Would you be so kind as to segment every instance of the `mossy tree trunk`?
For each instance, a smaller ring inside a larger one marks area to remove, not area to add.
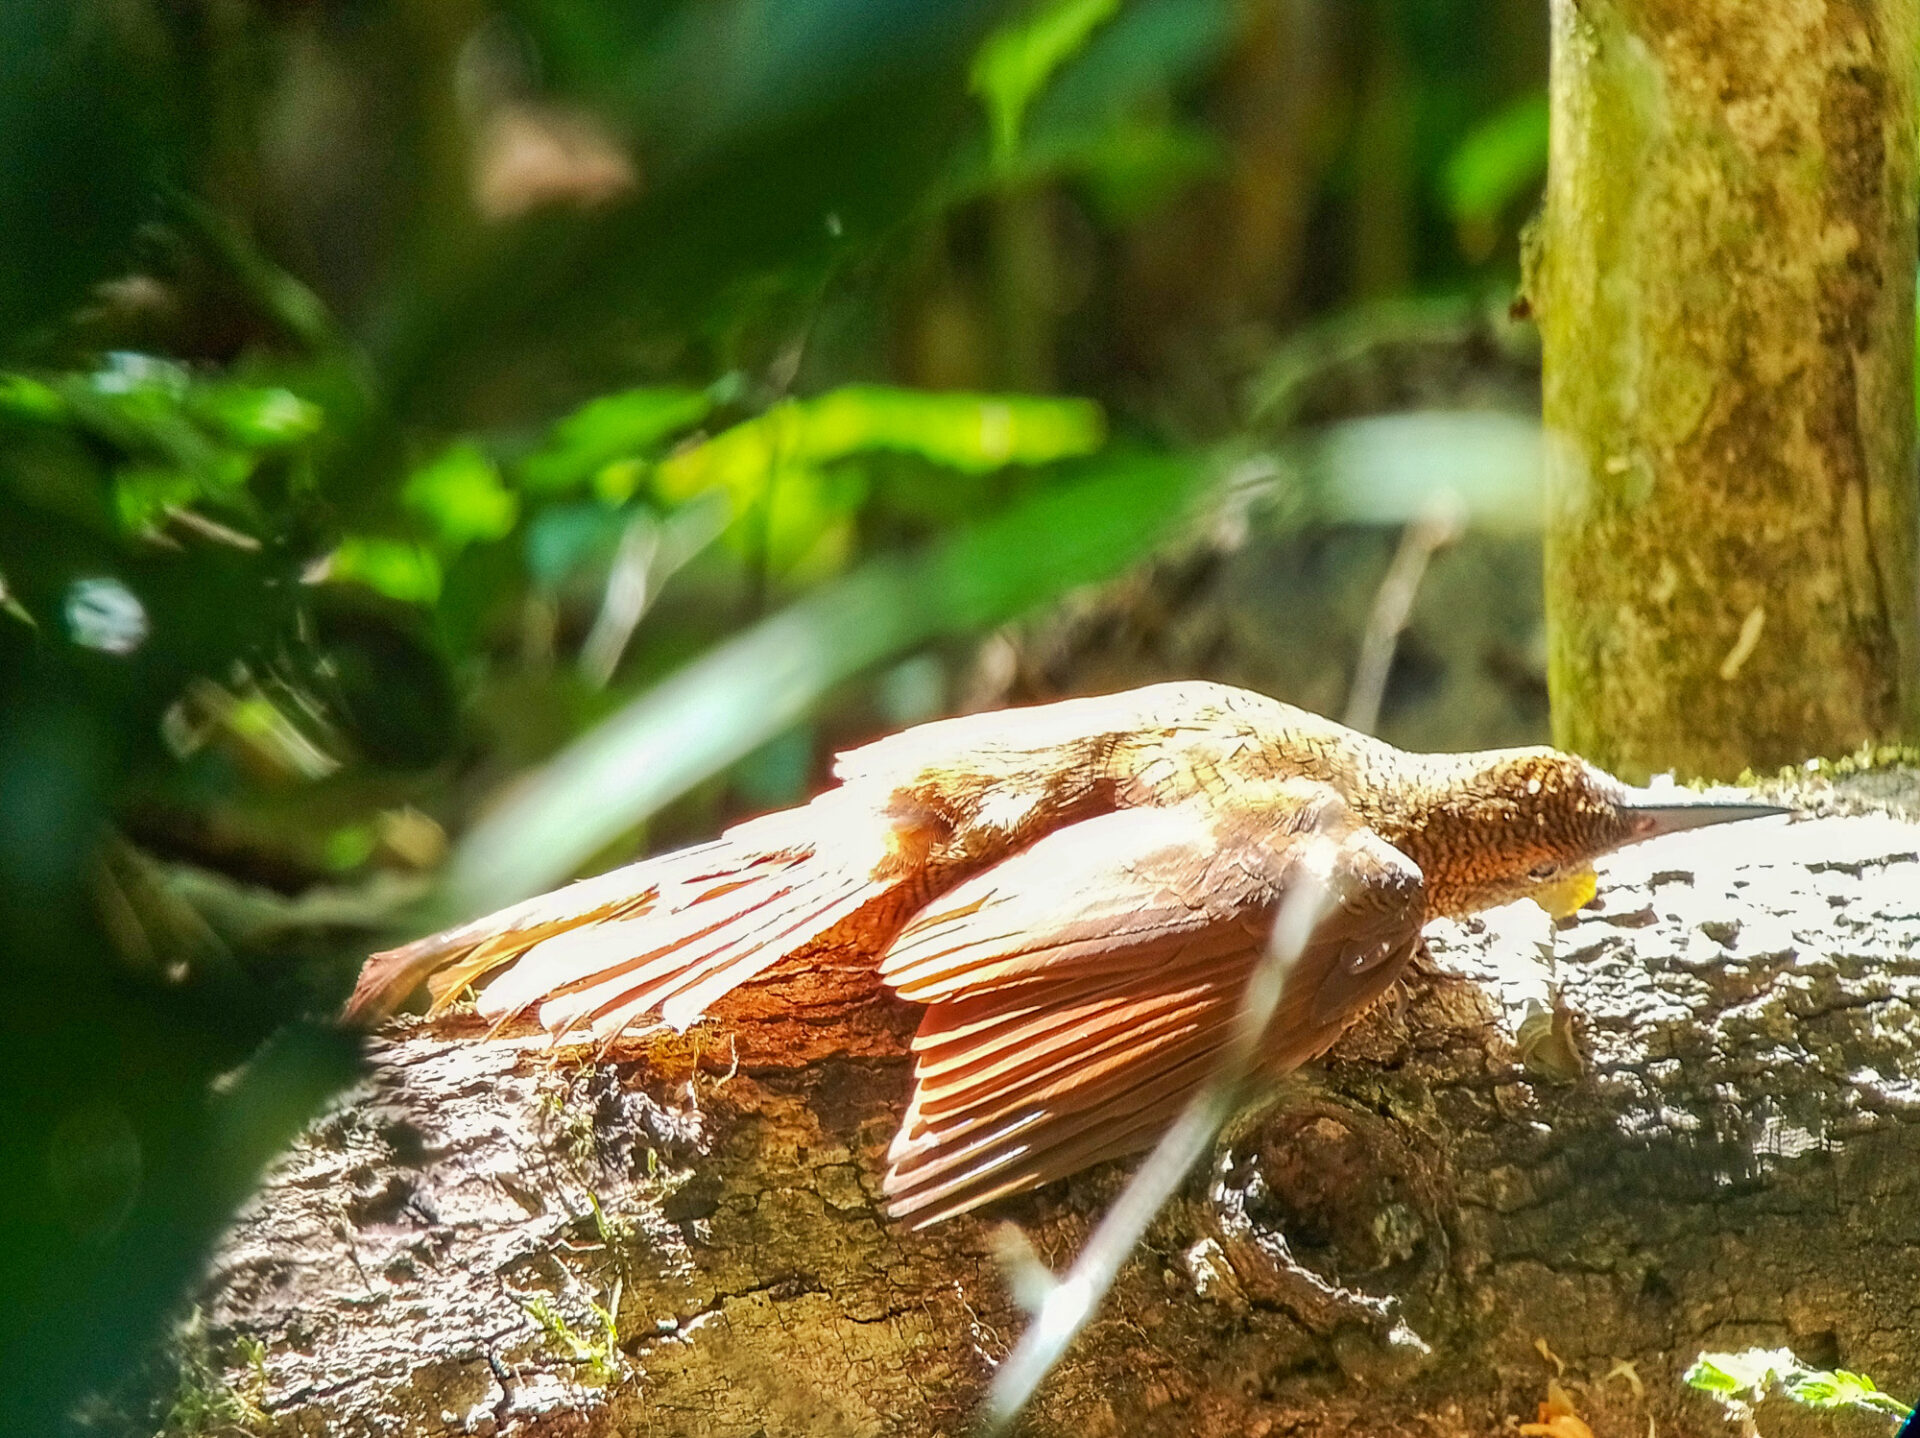
[[[1548,461],[1547,601],[1555,740],[1633,778],[1664,770],[1721,777],[1912,733],[1919,692],[1914,458],[1915,66],[1920,0],[1552,0],[1552,148],[1544,225],[1530,295],[1543,330]]]

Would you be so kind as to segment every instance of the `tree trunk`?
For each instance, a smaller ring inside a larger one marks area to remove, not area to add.
[[[1632,779],[1663,770],[1718,778],[1892,739],[1912,727],[1920,694],[1914,461],[1915,63],[1920,7],[1914,0],[1552,0],[1552,152],[1541,248],[1528,290],[1544,334],[1544,411],[1549,434],[1547,585],[1555,740]]]
[[[1699,1350],[1791,1343],[1807,1361],[1864,1370],[1899,1394],[1920,1386],[1913,1343],[1920,1249],[1920,824],[1871,815],[1680,836],[1628,851],[1605,874],[1602,904],[1553,934],[1557,1007],[1538,961],[1551,933],[1530,906],[1431,930],[1436,965],[1343,1040],[1317,1080],[1239,1130],[1159,1223],[1029,1412],[1027,1434],[1479,1438],[1531,1419],[1555,1373],[1597,1435],[1733,1435],[1716,1407],[1677,1381]],[[224,1245],[203,1300],[217,1364],[197,1376],[201,1409],[236,1396],[259,1407],[248,1428],[271,1435],[628,1434],[722,1438],[964,1434],[992,1370],[1026,1323],[996,1263],[1001,1223],[1016,1223],[1050,1265],[1068,1263],[1126,1176],[1117,1164],[920,1234],[881,1216],[876,1181],[907,1085],[899,1013],[870,1005],[822,1026],[804,1066],[756,1063],[751,1030],[639,1046],[615,1063],[413,1023],[382,1044],[374,1076],[281,1162]],[[1561,1017],[1520,1027],[1530,998]]]

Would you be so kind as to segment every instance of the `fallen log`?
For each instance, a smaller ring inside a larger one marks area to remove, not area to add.
[[[1834,814],[1656,840],[1608,861],[1598,904],[1556,928],[1528,905],[1430,929],[1431,962],[1270,1108],[1235,1127],[1159,1223],[1026,1415],[1032,1434],[1482,1435],[1530,1420],[1553,1377],[1596,1434],[1723,1434],[1738,1431],[1678,1377],[1700,1350],[1787,1345],[1810,1363],[1866,1371],[1897,1393],[1920,1388],[1920,824],[1886,814]],[[215,1364],[200,1376],[237,1394],[256,1431],[277,1434],[937,1434],[966,1432],[987,1380],[1025,1322],[1002,1263],[1011,1224],[1050,1267],[1064,1268],[1127,1176],[1118,1164],[921,1233],[881,1217],[877,1174],[907,1088],[902,1046],[911,1022],[851,973],[806,993],[750,995],[730,1022],[596,1056],[475,1034],[470,1020],[404,1021],[377,1042],[373,1071],[278,1163],[221,1248],[200,1301]]]

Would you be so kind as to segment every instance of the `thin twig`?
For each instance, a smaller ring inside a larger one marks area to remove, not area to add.
[[[641,513],[624,530],[606,582],[601,608],[580,652],[577,662],[583,674],[597,687],[605,687],[612,679],[638,625],[665,584],[689,561],[722,533],[728,520],[729,501],[719,495],[690,502],[662,521]]]
[[[1370,734],[1376,727],[1390,669],[1429,563],[1435,553],[1457,541],[1463,529],[1459,499],[1450,493],[1430,504],[1423,513],[1407,526],[1370,612],[1343,721],[1347,727]]]
[[[995,1374],[982,1414],[987,1434],[1005,1433],[1093,1312],[1157,1215],[1236,1111],[1287,982],[1332,900],[1322,875],[1330,872],[1331,844],[1317,837],[1302,851],[1298,874],[1279,910],[1264,955],[1251,974],[1229,1040],[1213,1076],[1180,1114],[1099,1224],[1065,1277],[1047,1288],[1028,1329]]]
[[[184,506],[169,506],[164,510],[169,521],[208,540],[248,552],[258,552],[262,547],[259,538],[243,533]]]
[[[622,533],[616,556],[609,570],[601,608],[579,654],[579,668],[597,688],[609,683],[651,598],[652,575],[661,547],[660,525],[650,515],[636,514]]]

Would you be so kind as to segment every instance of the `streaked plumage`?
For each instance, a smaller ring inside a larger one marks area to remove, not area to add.
[[[1576,893],[1593,857],[1652,833],[1775,810],[1655,802],[1577,759],[1543,749],[1415,756],[1249,691],[1193,681],[925,724],[840,756],[837,786],[802,807],[747,821],[712,843],[643,861],[370,959],[348,1013],[375,1016],[429,976],[438,1006],[510,963],[479,992],[480,1013],[501,1022],[531,1011],[555,1037],[606,1038],[636,1024],[690,1025],[721,997],[776,965],[804,965],[824,953],[866,955],[895,995],[926,1006],[915,1042],[914,1090],[884,1180],[891,1213],[925,1224],[1148,1146],[1212,1070],[1281,901],[1310,868],[1333,901],[1289,977],[1262,1053],[1266,1068],[1280,1074],[1318,1055],[1401,974],[1427,921],[1538,893]]]

